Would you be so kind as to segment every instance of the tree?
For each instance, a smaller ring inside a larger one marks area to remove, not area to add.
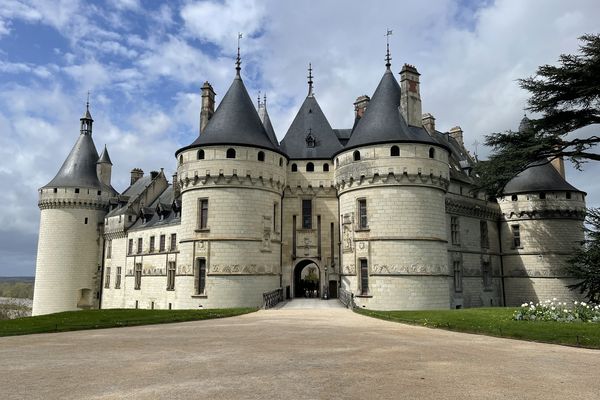
[[[577,129],[594,124],[600,123],[600,34],[581,36],[580,54],[572,55],[566,54],[560,55],[558,66],[544,65],[539,67],[535,76],[519,80],[520,86],[530,92],[531,96],[528,101],[528,110],[542,114],[540,118],[531,120],[529,126],[523,126],[516,132],[492,133],[486,137],[485,144],[493,149],[488,161],[479,162],[474,171],[480,176],[479,188],[487,191],[490,196],[499,196],[505,185],[515,176],[533,163],[562,157],[571,160],[579,170],[583,163],[590,160],[600,161],[600,154],[593,152],[593,147],[600,142],[600,137],[596,135],[584,137],[568,137],[568,134]]]
[[[570,260],[570,264],[567,268],[568,273],[580,281],[567,287],[573,290],[578,290],[591,302],[600,303],[600,208],[589,209],[586,218],[587,226],[585,227],[586,233],[586,237],[582,244],[582,247],[578,249]]]

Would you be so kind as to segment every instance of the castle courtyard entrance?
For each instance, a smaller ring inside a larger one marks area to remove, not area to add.
[[[297,263],[294,269],[294,298],[319,298],[321,294],[320,281],[320,270],[317,264],[311,260],[302,260]]]

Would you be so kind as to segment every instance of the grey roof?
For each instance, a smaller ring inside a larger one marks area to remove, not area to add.
[[[529,192],[560,191],[574,191],[581,192],[565,180],[549,161],[543,161],[534,164],[519,174],[506,185],[503,192],[505,194],[513,194]]]
[[[346,146],[346,149],[371,144],[391,142],[416,142],[443,145],[439,142],[431,138],[427,131],[421,128],[409,127],[400,113],[400,98],[401,90],[397,81],[389,69],[384,74],[376,90],[375,91],[363,116],[358,122]]]
[[[109,217],[116,215],[122,214],[128,210],[128,205],[136,199],[145,189],[152,181],[152,177],[150,174],[139,179],[132,185],[127,188],[119,197],[118,207],[110,211],[106,216]]]
[[[169,185],[157,199],[148,207],[143,207],[141,211],[147,218],[145,222],[140,218],[132,225],[131,230],[139,230],[164,225],[179,224],[181,219],[180,213],[173,209],[173,206],[177,201],[174,194],[173,186]],[[181,204],[177,203],[178,207]]]
[[[103,150],[98,161],[98,163],[107,163],[112,165],[112,162],[109,156],[106,145],[105,145]]]
[[[261,121],[270,140],[275,146],[279,147],[279,143],[275,133],[268,113],[265,104],[259,105],[258,114]]]
[[[192,144],[181,149],[177,153],[185,149],[198,146],[223,144],[230,145],[244,145],[264,148],[279,151],[278,147],[273,143],[265,129],[249,96],[241,77],[236,76],[227,92],[204,130]]]
[[[92,137],[82,132],[79,136],[74,146],[55,177],[44,187],[81,187],[102,189],[103,187],[97,176],[96,165],[99,158]]]
[[[299,159],[328,159],[332,158],[333,154],[343,149],[343,148],[314,96],[308,95],[304,101],[281,143],[281,148],[290,158]],[[310,131],[315,140],[314,147],[309,147],[306,138]]]

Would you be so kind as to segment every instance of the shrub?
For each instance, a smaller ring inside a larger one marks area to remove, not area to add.
[[[532,302],[522,304],[519,310],[514,312],[513,317],[516,320],[541,321],[574,322],[585,322],[600,323],[600,306],[598,305],[575,301],[572,306],[568,306],[566,302],[560,302],[556,298],[540,302],[535,304]]]

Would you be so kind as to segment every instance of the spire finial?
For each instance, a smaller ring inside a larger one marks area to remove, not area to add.
[[[238,33],[237,46],[237,52],[236,67],[237,75],[239,78],[240,74],[241,66],[240,47],[240,40],[243,36],[243,34],[242,33]]]
[[[385,61],[386,59],[386,64],[385,64],[387,69],[390,70],[391,64],[391,57],[389,47],[389,37],[392,35],[393,31],[388,29],[386,29],[386,46],[387,50],[386,52],[386,56]]]
[[[263,99],[263,105],[266,107],[267,98],[266,93],[265,91]]]
[[[87,94],[86,109],[88,112],[89,110],[89,102],[90,96],[90,92],[88,89]]]
[[[259,89],[257,98],[258,102],[258,108],[262,107],[261,106],[261,92]]]
[[[312,65],[313,64],[309,63],[308,74],[308,86],[309,84],[308,96],[313,96],[313,84]]]

